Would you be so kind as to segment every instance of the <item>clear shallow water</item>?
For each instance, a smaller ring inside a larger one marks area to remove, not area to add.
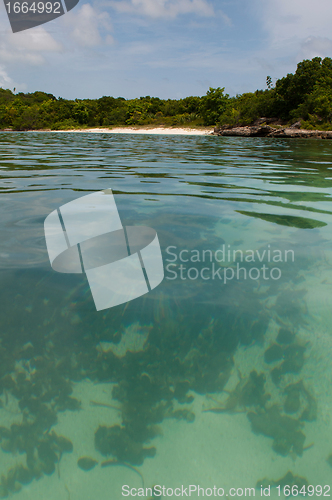
[[[328,484],[332,471],[326,460],[331,452],[331,365],[332,341],[330,334],[332,277],[331,272],[331,144],[325,141],[205,137],[51,133],[2,133],[0,137],[1,241],[0,379],[1,397],[1,498],[23,486],[16,498],[91,498],[97,491],[100,498],[121,498],[121,484],[143,485],[135,467],[143,475],[146,488],[158,483],[173,488],[184,483],[225,487],[253,487],[265,477],[271,485],[289,471],[315,485]],[[166,278],[154,291],[129,303],[96,313],[85,275],[54,273],[49,264],[42,224],[49,213],[77,197],[108,188],[113,191],[123,225],[146,225],[158,232]],[[100,467],[109,458],[122,463],[114,467]],[[180,442],[182,462],[175,459]],[[85,455],[99,463],[79,461]],[[252,452],[258,458],[253,465]]]

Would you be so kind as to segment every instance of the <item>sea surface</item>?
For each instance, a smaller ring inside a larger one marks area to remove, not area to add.
[[[186,496],[183,489],[194,498],[205,496],[261,496],[264,487],[266,496],[329,496],[332,476],[332,196],[332,143],[320,140],[112,134],[106,133],[0,133],[0,478],[0,498],[75,500],[115,500],[136,495],[150,499]],[[44,234],[44,220],[50,213],[77,198],[111,188],[122,226],[147,226],[157,231],[164,267],[164,279],[156,288],[131,301],[97,312],[86,275],[56,272],[50,265]]]

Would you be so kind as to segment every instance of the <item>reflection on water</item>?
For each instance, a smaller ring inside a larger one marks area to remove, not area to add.
[[[1,159],[1,254],[0,433],[0,499],[14,493],[19,500],[42,498],[59,499],[122,498],[121,487],[151,488],[155,483],[172,488],[193,483],[205,488],[258,487],[272,486],[272,496],[285,486],[327,485],[331,472],[331,367],[332,339],[330,334],[332,277],[331,268],[331,144],[323,141],[238,138],[51,133],[2,133],[0,137]],[[149,226],[157,231],[163,254],[165,279],[155,290],[128,303],[96,313],[85,275],[57,274],[49,265],[43,232],[44,218],[59,206],[87,193],[112,188],[123,226]],[[158,498],[148,491],[145,498]]]

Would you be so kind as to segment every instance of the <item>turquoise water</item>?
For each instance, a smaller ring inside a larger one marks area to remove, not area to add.
[[[56,133],[0,133],[1,172],[1,255],[0,432],[0,499],[12,494],[18,499],[121,499],[123,484],[138,489],[159,485],[171,488],[200,484],[208,497],[207,488],[251,488],[272,485],[271,496],[279,494],[276,485],[295,484],[311,497],[309,485],[328,486],[332,473],[331,413],[332,409],[331,262],[332,144],[316,140],[279,140],[201,136],[156,136]],[[97,313],[85,275],[55,273],[50,266],[44,236],[44,220],[53,210],[79,197],[111,187],[123,226],[148,226],[157,230],[165,269],[164,281],[148,294],[127,303]],[[144,490],[145,498],[161,498],[150,494]]]

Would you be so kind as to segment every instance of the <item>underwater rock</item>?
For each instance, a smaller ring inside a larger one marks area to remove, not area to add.
[[[296,453],[298,456],[302,456],[305,436],[300,429],[303,425],[299,420],[286,416],[282,416],[279,411],[278,407],[275,405],[261,413],[249,412],[247,415],[252,427],[252,431],[255,433],[264,435],[273,439],[273,449],[279,454],[285,456],[292,452]]]
[[[93,469],[98,463],[98,461],[92,458],[88,457],[82,457],[78,459],[77,464],[81,469],[85,471],[89,471]]]
[[[126,462],[133,465],[141,465],[146,457],[153,457],[156,452],[156,448],[152,447],[148,448],[144,448],[142,444],[136,441],[134,441],[124,428],[117,425],[111,427],[99,426],[95,434],[95,447],[103,456],[114,455],[119,461]]]

